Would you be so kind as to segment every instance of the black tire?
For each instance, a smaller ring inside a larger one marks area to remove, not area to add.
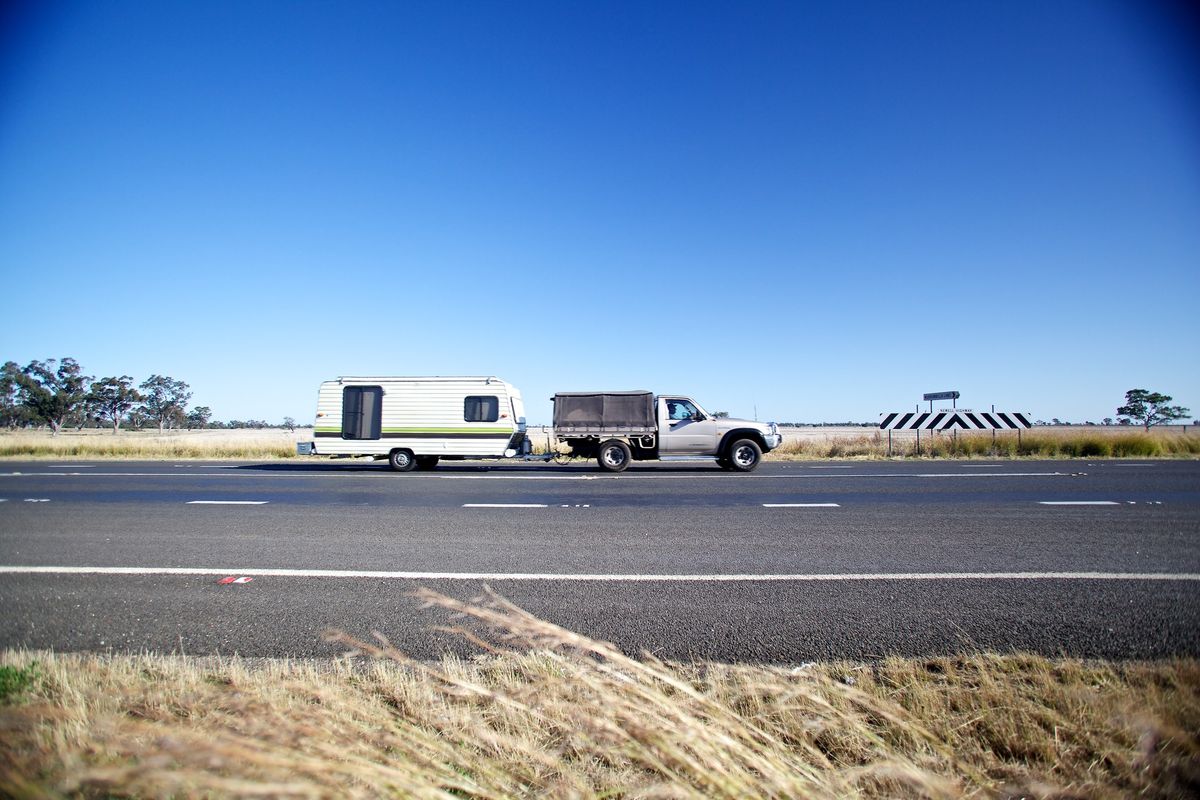
[[[631,451],[628,445],[622,440],[607,440],[598,447],[597,460],[601,469],[610,472],[618,473],[623,471],[628,467],[631,460]]]
[[[750,472],[757,468],[762,459],[762,452],[760,446],[751,439],[742,439],[731,444],[728,449],[726,457],[732,470],[742,472]]]
[[[397,449],[390,452],[388,459],[392,469],[399,472],[408,472],[414,470],[418,464],[415,455],[409,450],[405,449]]]
[[[728,470],[732,470],[732,465],[728,458],[724,456],[720,456],[716,459],[716,463],[723,469]]]
[[[418,456],[415,458],[416,464],[416,468],[420,470],[431,470],[437,467],[441,457],[434,455],[436,456]]]

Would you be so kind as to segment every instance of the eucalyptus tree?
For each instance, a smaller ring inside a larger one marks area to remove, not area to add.
[[[133,377],[126,375],[118,377],[105,377],[92,383],[88,399],[98,416],[111,422],[114,435],[118,432],[122,420],[136,404],[144,399],[133,385]]]
[[[21,404],[30,412],[35,419],[49,425],[53,434],[57,435],[62,426],[70,417],[83,411],[91,377],[83,374],[79,363],[70,357],[60,360],[31,361],[16,377]]]
[[[141,410],[149,417],[157,421],[160,433],[168,423],[184,418],[184,408],[192,396],[187,383],[169,377],[155,374],[151,376],[139,386],[143,394]]]
[[[1190,409],[1177,405],[1169,405],[1173,398],[1163,394],[1142,389],[1130,389],[1125,396],[1125,404],[1116,410],[1116,414],[1143,425],[1147,432],[1152,426],[1186,418],[1190,413]]]

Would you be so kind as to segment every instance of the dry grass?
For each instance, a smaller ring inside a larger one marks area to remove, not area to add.
[[[66,431],[55,437],[46,432],[0,432],[0,458],[183,459],[275,459],[296,457],[296,442],[312,440],[312,430],[240,430],[170,431],[160,435],[157,431]],[[922,435],[920,456],[944,458],[1195,458],[1200,456],[1200,435],[1170,431],[1143,432],[1126,428],[1037,429],[1023,432],[1019,443],[1014,432],[999,433],[994,441],[989,433]],[[837,429],[838,433],[823,433],[821,429],[784,429],[784,444],[767,456],[773,460],[843,459],[848,458],[880,459],[889,457],[887,433],[868,428],[866,433],[845,433],[848,429]],[[909,431],[893,436],[893,457],[916,457],[915,440]],[[532,433],[536,453],[547,453],[546,434]]]
[[[312,440],[312,430],[298,429],[294,432],[277,429],[239,429],[233,430],[168,431],[161,434],[156,431],[121,431],[115,434],[108,430],[63,431],[55,437],[47,432],[0,432],[0,457],[28,458],[153,459],[215,459],[232,458],[243,459],[290,458],[296,456],[296,442]]]
[[[627,657],[610,647],[538,620],[494,597],[470,606],[427,592],[424,599],[451,611],[492,654],[474,661],[412,662],[388,646],[334,637],[372,658],[329,662],[244,662],[6,652],[0,658],[11,671],[39,662],[29,687],[0,700],[0,795],[15,797],[255,797],[584,798],[906,797],[1175,798],[1200,793],[1200,666],[1193,660],[1150,664],[1107,664],[1016,655],[982,655],[784,668],[711,664],[680,665]]]
[[[1144,432],[1125,428],[1110,430],[1084,428],[1071,430],[1035,430],[1022,432],[1020,438],[1013,432],[998,432],[994,439],[990,433],[940,433],[935,436],[922,433],[919,457],[956,458],[1195,458],[1200,455],[1200,435],[1156,431]],[[841,458],[887,459],[889,451],[887,432],[874,431],[866,434],[828,438],[794,438],[786,435],[782,446],[769,454],[769,458],[794,460]],[[892,457],[918,457],[916,438],[907,432],[893,436]]]

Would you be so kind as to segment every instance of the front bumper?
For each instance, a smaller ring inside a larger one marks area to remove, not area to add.
[[[765,453],[777,448],[782,444],[783,438],[779,433],[776,423],[773,422],[769,424],[769,432],[763,436],[766,447]]]

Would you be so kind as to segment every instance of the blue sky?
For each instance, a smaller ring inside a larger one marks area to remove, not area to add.
[[[709,409],[784,421],[865,420],[919,403],[923,392],[959,389],[963,404],[1078,420],[1111,417],[1129,387],[1164,391],[1200,415],[1200,313],[1200,75],[1195,20],[1170,3],[1050,2],[675,3],[105,2],[15,4],[0,19],[0,360],[73,356],[94,376],[167,374],[186,381],[218,418],[311,419],[318,382],[341,374],[498,374],[524,390],[532,423],[547,421],[553,391],[638,388],[691,394]]]

